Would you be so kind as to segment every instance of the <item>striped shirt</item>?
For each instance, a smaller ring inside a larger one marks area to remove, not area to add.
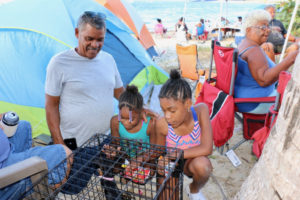
[[[173,147],[181,149],[187,149],[198,145],[202,142],[200,141],[201,137],[201,131],[200,126],[198,120],[197,114],[193,107],[191,107],[191,109],[193,116],[194,122],[194,126],[193,131],[189,134],[182,136],[178,136],[174,131],[174,130],[171,125],[168,125],[168,134],[166,140],[166,146],[169,147]]]

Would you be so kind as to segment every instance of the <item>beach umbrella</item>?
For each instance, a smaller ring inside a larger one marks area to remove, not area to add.
[[[108,9],[123,21],[134,33],[137,38],[151,56],[157,56],[157,54],[154,48],[155,44],[155,43],[146,25],[135,9],[128,1],[124,0],[94,0],[96,1],[107,8]]]
[[[92,0],[16,0],[0,6],[0,86],[0,113],[11,111],[17,112],[22,120],[30,121],[32,127],[33,137],[43,133],[50,134],[47,126],[44,107],[45,103],[45,95],[44,88],[46,73],[46,68],[50,59],[56,54],[65,50],[76,47],[78,43],[74,30],[77,25],[77,21],[80,15],[85,11],[92,11],[101,12],[106,15],[106,23],[107,31],[103,50],[111,54],[114,58],[124,84],[136,84],[143,95],[147,91],[150,86],[162,84],[167,80],[168,76],[165,72],[154,63],[146,51],[136,38],[132,37],[133,32],[117,17],[111,12],[98,3]]]

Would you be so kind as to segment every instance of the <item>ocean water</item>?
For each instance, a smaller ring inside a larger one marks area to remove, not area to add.
[[[161,18],[164,26],[168,28],[168,30],[174,30],[176,23],[181,16],[185,16],[186,23],[190,31],[200,20],[200,18],[209,19],[213,25],[220,16],[220,8],[221,6],[219,1],[210,1],[198,0],[188,1],[186,4],[184,0],[132,0],[131,3],[138,13],[142,18],[150,31],[153,31],[154,27],[156,23],[156,18]],[[237,17],[240,16],[244,17],[248,11],[260,8],[264,8],[265,4],[261,3],[257,3],[241,1],[230,1],[226,4],[224,0],[223,7],[223,12],[222,16],[226,17],[229,21],[233,23],[237,21]]]

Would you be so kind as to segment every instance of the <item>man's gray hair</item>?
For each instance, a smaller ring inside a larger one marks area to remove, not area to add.
[[[90,11],[86,11],[78,18],[77,28],[80,29],[84,28],[87,25],[85,24],[90,24],[92,26],[97,29],[106,29],[106,26],[105,21],[106,17],[105,14],[97,12]]]
[[[276,9],[274,5],[268,5],[264,7],[264,10],[269,10],[267,9],[273,8],[275,11]]]
[[[259,10],[254,10],[250,12],[246,15],[244,20],[243,23],[243,28],[242,28],[244,33],[246,33],[246,29],[249,27],[254,26],[259,22],[265,20],[269,21],[271,20],[271,16],[268,11],[261,9],[257,9]]]

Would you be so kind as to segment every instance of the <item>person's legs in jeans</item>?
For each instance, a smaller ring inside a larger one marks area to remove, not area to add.
[[[12,137],[8,138],[10,143],[12,144],[12,152],[17,153],[22,152],[31,148],[32,146],[32,139],[31,126],[29,122],[25,121],[20,121],[17,128],[16,132]]]
[[[7,160],[3,163],[3,167],[6,167],[27,159],[31,157],[36,156],[40,157],[46,161],[49,173],[48,174],[48,185],[59,186],[56,184],[61,184],[65,178],[69,170],[69,165],[67,165],[67,162],[62,162],[71,151],[67,152],[63,145],[52,145],[44,147],[37,147],[31,148],[22,152],[14,153],[12,151]],[[22,194],[32,186],[30,178],[26,178],[9,186],[0,190],[0,197],[4,199],[19,199]]]

